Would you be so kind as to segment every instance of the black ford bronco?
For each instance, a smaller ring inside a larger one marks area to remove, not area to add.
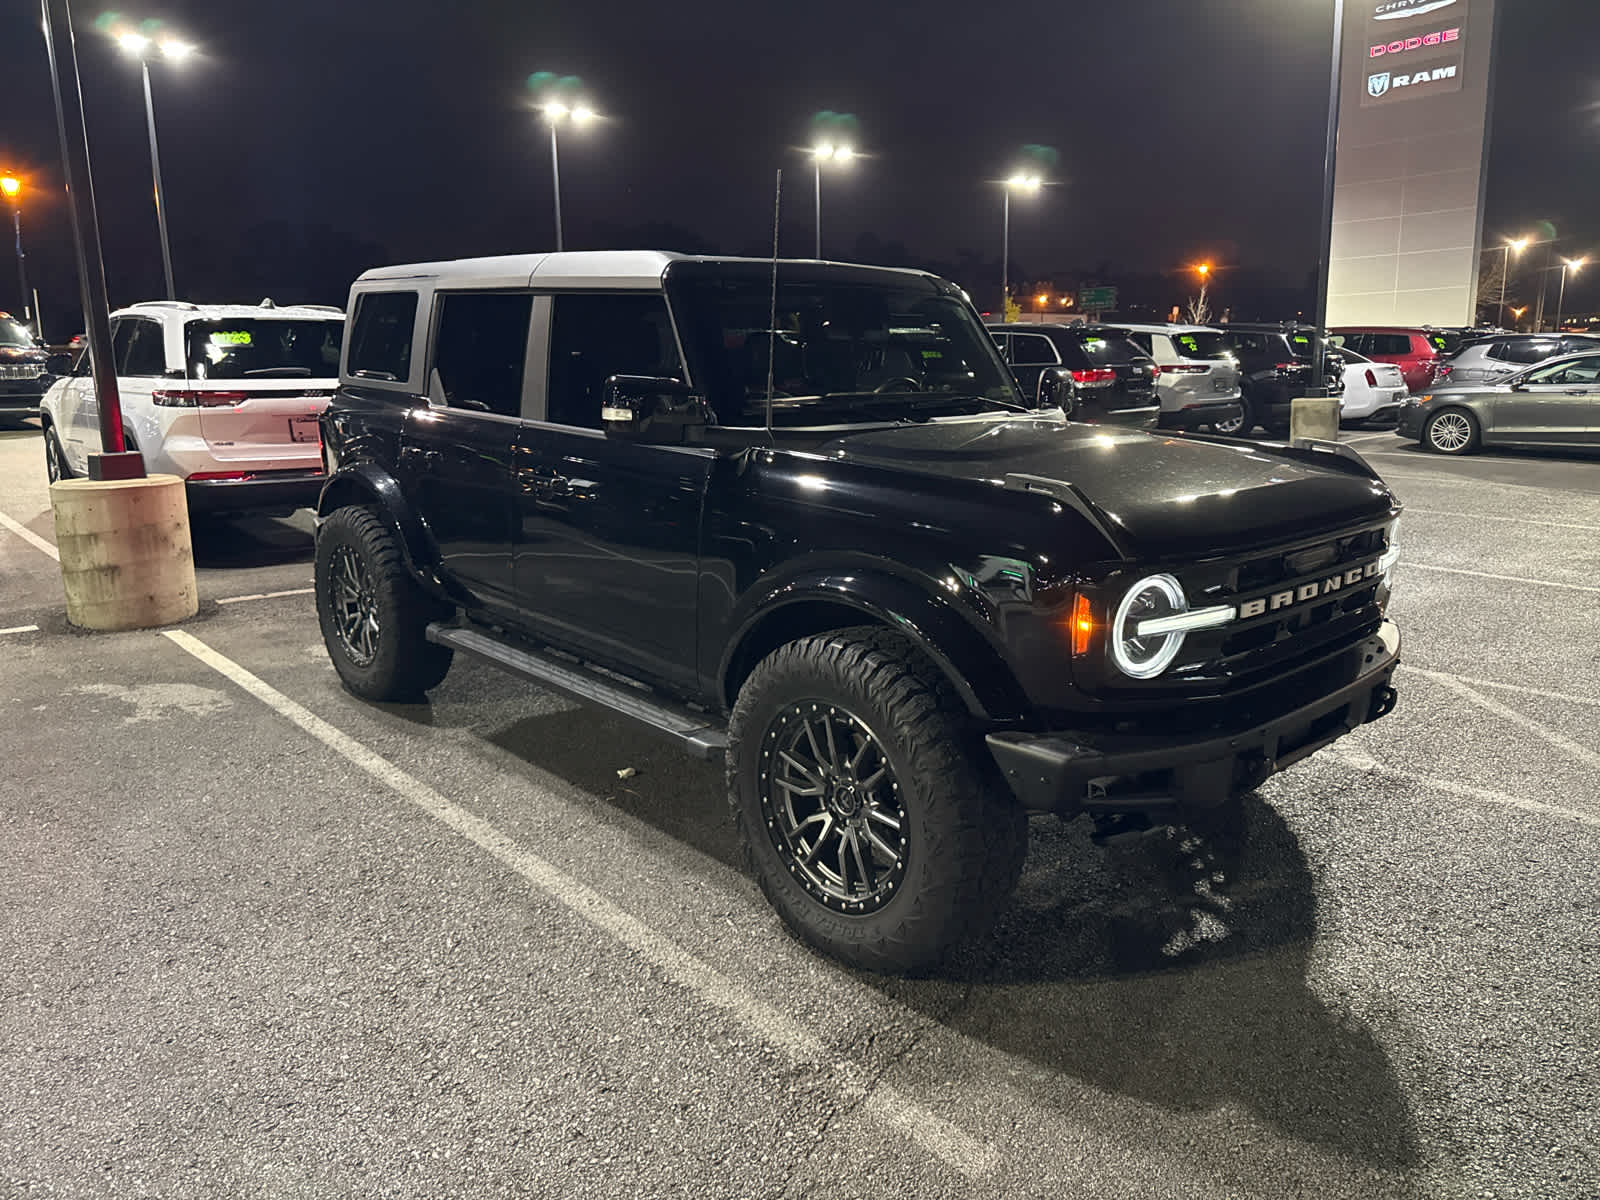
[[[544,687],[612,710],[706,757],[725,755],[732,813],[760,886],[795,933],[838,959],[876,970],[924,969],[985,927],[1020,875],[1029,812],[1166,822],[1237,806],[1239,793],[1393,707],[1399,635],[1386,615],[1398,504],[1364,461],[1334,445],[1250,443],[1079,426],[1020,392],[963,292],[925,273],[833,264],[702,259],[637,251],[492,258],[371,270],[352,287],[339,391],[323,418],[325,471],[315,558],[317,613],[332,662],[350,691],[376,701],[416,700],[443,679],[456,653],[482,658]]]

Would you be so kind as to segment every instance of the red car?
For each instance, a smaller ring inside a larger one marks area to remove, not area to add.
[[[1441,331],[1422,328],[1390,327],[1341,327],[1330,330],[1330,341],[1337,345],[1345,346],[1373,360],[1399,366],[1409,391],[1415,393],[1433,384],[1439,360],[1450,352],[1449,336]]]

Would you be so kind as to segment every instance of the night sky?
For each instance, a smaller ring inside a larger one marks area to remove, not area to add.
[[[1173,274],[1172,301],[1183,293],[1182,265],[1207,257],[1250,277],[1300,285],[1314,266],[1332,0],[1064,0],[1006,5],[819,0],[785,5],[738,0],[568,2],[563,0],[157,1],[126,16],[159,18],[202,51],[185,65],[152,64],[179,295],[254,300],[258,292],[341,303],[353,273],[377,263],[549,249],[553,244],[548,141],[523,81],[540,69],[582,77],[605,123],[562,140],[563,195],[569,247],[676,242],[740,254],[770,239],[773,169],[785,167],[785,254],[810,255],[809,116],[822,108],[857,114],[864,160],[823,180],[827,255],[847,259],[864,233],[917,265],[999,260],[1001,177],[1027,142],[1059,149],[1058,186],[1013,205],[1014,278]],[[1551,221],[1567,254],[1600,253],[1600,36],[1600,5],[1593,0],[1503,0],[1485,240]],[[110,294],[115,305],[161,294],[161,277],[138,68],[92,27],[101,6],[74,5]],[[79,321],[45,52],[33,4],[11,0],[0,23],[0,164],[30,177],[23,231],[47,326]],[[1569,286],[1568,311],[1600,305],[1600,268]],[[16,301],[9,253],[0,262],[0,305]]]

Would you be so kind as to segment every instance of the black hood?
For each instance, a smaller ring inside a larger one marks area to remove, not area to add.
[[[1194,556],[1234,550],[1317,533],[1383,517],[1396,506],[1386,486],[1346,461],[1320,465],[1251,445],[1227,446],[1176,436],[1163,436],[1048,419],[1002,418],[992,420],[941,422],[866,430],[839,438],[819,448],[821,453],[859,463],[1005,486],[1006,476],[1028,476],[1073,486],[1134,557]]]

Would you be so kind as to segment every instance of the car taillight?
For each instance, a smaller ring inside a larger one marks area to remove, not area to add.
[[[1114,369],[1104,368],[1081,370],[1072,370],[1071,374],[1076,383],[1083,384],[1089,384],[1110,383],[1115,381],[1116,375]]]
[[[154,390],[152,394],[152,401],[156,406],[193,408],[202,407],[228,407],[245,402],[251,394],[240,391],[180,390]]]
[[[190,481],[246,480],[253,477],[253,473],[245,471],[217,471],[213,472],[193,472],[185,478]]]
[[[1279,362],[1274,364],[1275,370],[1284,371],[1299,368],[1306,365],[1298,361],[1289,361],[1285,362]]]
[[[1376,375],[1372,369],[1368,368],[1365,372],[1365,378],[1369,387],[1376,388],[1378,385]]]
[[[1178,364],[1174,365],[1161,365],[1156,369],[1160,373],[1191,374],[1206,374],[1210,369],[1207,365]]]
[[[1452,372],[1452,367],[1448,364],[1441,364],[1436,367],[1434,376],[1436,380],[1443,380],[1448,378]]]

